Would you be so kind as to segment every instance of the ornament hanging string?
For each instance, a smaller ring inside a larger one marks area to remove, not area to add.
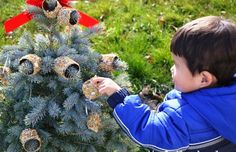
[[[28,22],[33,19],[33,14],[31,14],[27,11],[25,11],[9,19],[4,23],[5,31],[7,33],[11,32],[22,25],[26,24]],[[80,14],[80,19],[78,20],[78,24],[80,24],[86,27],[90,28],[98,24],[99,22],[99,21],[95,19],[80,11],[76,11]],[[43,0],[26,0],[26,3],[29,5],[31,5],[42,8],[42,6]],[[58,1],[62,6],[71,8],[72,7],[68,5],[68,2],[73,1],[75,0],[58,0]]]

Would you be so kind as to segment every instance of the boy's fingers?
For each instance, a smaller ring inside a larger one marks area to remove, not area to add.
[[[98,90],[99,89],[107,87],[103,84],[102,84],[98,86]]]
[[[100,94],[105,95],[106,95],[105,88],[100,88],[99,91]]]
[[[101,77],[94,77],[93,79],[92,77],[92,82],[95,84],[97,84],[101,82],[107,78]]]

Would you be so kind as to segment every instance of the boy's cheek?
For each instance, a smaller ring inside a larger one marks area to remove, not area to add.
[[[172,78],[172,82],[175,82],[177,78],[176,74],[174,73],[173,72],[171,76]]]

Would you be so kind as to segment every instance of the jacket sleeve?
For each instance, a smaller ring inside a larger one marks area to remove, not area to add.
[[[120,126],[132,140],[144,147],[159,151],[173,151],[184,150],[188,148],[189,142],[188,130],[180,112],[170,107],[166,107],[166,108],[159,112],[150,110],[147,104],[143,104],[139,96],[137,95],[129,95],[126,90],[123,89],[108,98],[108,103],[117,103],[112,105],[114,109],[113,114],[115,119]]]

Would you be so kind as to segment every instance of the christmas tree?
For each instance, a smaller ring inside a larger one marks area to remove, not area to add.
[[[122,85],[128,85],[128,81],[123,77],[126,66],[115,54],[100,54],[94,51],[91,47],[90,37],[99,30],[99,26],[91,28],[81,28],[76,24],[80,18],[80,14],[72,8],[68,7],[61,7],[60,1],[52,0],[44,0],[40,7],[29,5],[27,9],[36,21],[39,26],[39,33],[32,35],[29,33],[25,33],[21,36],[17,45],[6,46],[2,47],[0,58],[1,65],[0,72],[1,89],[0,114],[0,151],[15,152],[34,152],[38,151],[47,152],[64,152],[93,151],[128,151],[131,149],[135,152],[135,146],[124,136],[111,115],[111,111],[105,102],[106,99],[99,94],[95,86],[90,81],[95,75],[107,77],[115,78],[113,71],[117,70],[122,72],[115,73],[120,76],[115,80]]]

